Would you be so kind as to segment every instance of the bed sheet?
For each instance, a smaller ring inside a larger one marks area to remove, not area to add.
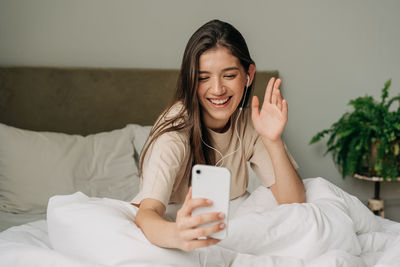
[[[60,196],[51,200],[47,220],[41,220],[14,227],[0,233],[0,266],[168,266],[268,266],[279,267],[298,266],[307,267],[326,266],[330,267],[347,266],[373,266],[377,267],[400,266],[400,224],[374,215],[357,199],[322,178],[305,179],[307,194],[307,203],[299,204],[277,205],[270,191],[264,187],[259,187],[246,199],[241,202],[230,218],[228,232],[229,237],[216,246],[187,253],[175,250],[164,249],[151,245],[133,222],[137,209],[128,203],[111,199],[90,198],[80,193],[67,196]]]

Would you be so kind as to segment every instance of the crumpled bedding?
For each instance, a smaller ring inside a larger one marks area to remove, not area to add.
[[[196,250],[189,253],[171,249],[160,248],[151,244],[133,222],[138,209],[126,202],[104,198],[91,198],[79,192],[72,195],[56,196],[50,199],[48,208],[47,221],[43,220],[11,228],[0,233],[0,266],[169,266],[270,266],[277,267],[300,266],[305,267],[374,266],[378,267],[400,266],[400,224],[374,215],[357,199],[321,177],[304,179],[306,189],[307,203],[278,205],[269,189],[260,186],[230,214],[227,238],[215,246]]]

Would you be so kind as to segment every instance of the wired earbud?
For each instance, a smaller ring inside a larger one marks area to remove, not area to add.
[[[218,166],[219,163],[221,167],[224,162],[224,158],[230,156],[239,151],[242,146],[242,141],[239,135],[238,130],[238,120],[240,116],[244,105],[247,92],[249,86],[250,78],[248,74],[247,77],[247,81],[242,103],[241,107],[239,109],[239,113],[236,119],[235,126],[235,130],[237,137],[239,141],[239,147],[234,151],[224,156],[220,151],[213,147],[209,145],[201,138],[202,141],[204,145],[211,149],[212,149],[218,153],[221,157],[216,163],[215,166]]]
[[[247,75],[247,81],[245,91],[243,97],[243,99],[241,107],[239,108],[240,112],[242,110],[244,105],[245,99],[249,85],[250,79],[249,75]]]

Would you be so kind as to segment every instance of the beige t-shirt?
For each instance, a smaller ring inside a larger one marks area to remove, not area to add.
[[[184,177],[185,167],[181,164],[186,164],[190,151],[190,144],[188,138],[185,134],[176,132],[169,132],[160,136],[151,146],[146,154],[143,164],[142,178],[140,185],[140,190],[136,197],[132,200],[132,203],[139,204],[143,199],[150,198],[161,201],[165,205],[175,203],[183,203],[189,188],[189,177]],[[275,179],[273,167],[270,157],[252,123],[251,116],[251,109],[245,108],[240,116],[237,127],[239,135],[242,140],[242,145],[241,149],[228,157],[224,158],[222,166],[228,168],[231,173],[231,187],[230,198],[234,199],[243,195],[246,191],[248,180],[248,171],[246,161],[250,162],[250,165],[261,181],[264,186],[269,187],[275,183]],[[209,130],[212,141],[210,145],[221,152],[224,156],[238,149],[240,142],[237,136],[235,128],[236,117],[232,117],[229,129],[225,133],[220,133]],[[299,168],[297,164],[287,151],[290,160],[295,168]],[[215,152],[215,158],[217,162],[221,157],[219,153]]]

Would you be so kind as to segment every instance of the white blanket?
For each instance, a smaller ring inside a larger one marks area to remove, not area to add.
[[[126,202],[110,199],[90,198],[79,192],[72,195],[54,197],[49,201],[47,221],[40,221],[8,229],[0,234],[0,266],[174,266],[271,266],[275,267],[302,266],[316,267],[321,266],[335,267],[342,266],[400,266],[400,224],[376,217],[357,199],[322,178],[304,179],[307,192],[307,203],[282,205],[278,206],[270,190],[264,187],[259,187],[233,211],[229,222],[228,237],[216,246],[187,253],[176,250],[160,248],[150,244],[133,222],[138,209]]]

